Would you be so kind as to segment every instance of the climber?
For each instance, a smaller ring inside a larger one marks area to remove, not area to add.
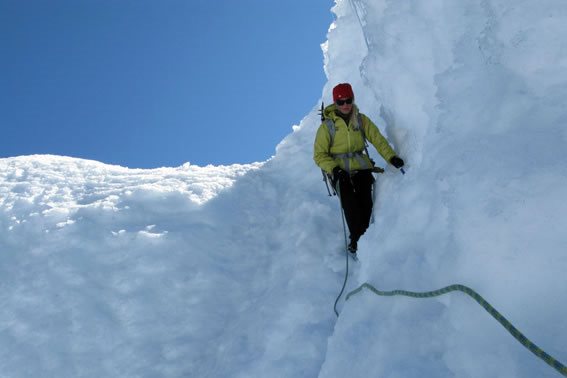
[[[322,115],[324,119],[317,132],[314,144],[314,160],[317,165],[330,176],[332,185],[338,193],[350,233],[349,253],[356,255],[357,243],[369,226],[373,208],[372,193],[374,163],[368,155],[366,148],[366,139],[370,142],[384,159],[398,169],[404,167],[404,161],[397,155],[374,123],[365,115],[359,112],[351,85],[347,83],[341,83],[333,88],[333,99],[334,103],[324,108]],[[330,130],[334,125],[333,136]]]

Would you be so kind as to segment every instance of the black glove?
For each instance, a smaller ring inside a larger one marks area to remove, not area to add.
[[[338,166],[336,166],[333,170],[332,172],[333,176],[332,181],[333,187],[336,187],[337,182],[345,182],[349,180],[349,174]]]
[[[398,156],[394,156],[390,159],[390,163],[396,168],[402,168],[404,165],[404,161],[400,158]]]

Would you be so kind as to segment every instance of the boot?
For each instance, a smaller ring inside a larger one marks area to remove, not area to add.
[[[351,241],[347,248],[350,253],[355,254],[356,254],[357,250],[357,241],[351,239]]]

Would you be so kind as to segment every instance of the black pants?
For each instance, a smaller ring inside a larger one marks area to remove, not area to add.
[[[341,204],[344,211],[346,220],[350,233],[351,240],[356,241],[363,235],[369,226],[373,206],[372,197],[372,185],[374,182],[374,178],[370,170],[363,170],[351,175],[351,181],[339,182],[340,188],[340,194]]]

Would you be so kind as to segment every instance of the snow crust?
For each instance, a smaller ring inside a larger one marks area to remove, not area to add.
[[[332,308],[345,274],[343,229],[337,199],[327,197],[319,171],[312,161],[312,143],[319,121],[317,100],[312,110],[277,147],[275,157],[263,163],[225,167],[184,167],[136,170],[66,157],[34,156],[0,159],[0,376],[23,377],[555,377],[558,373],[527,351],[471,299],[458,293],[432,299],[380,298],[366,291],[339,305],[340,316],[336,319]],[[567,275],[567,217],[567,128],[567,5],[562,1],[463,0],[397,1],[337,0],[327,42],[323,46],[328,81],[321,98],[328,104],[332,87],[340,82],[352,82],[359,108],[376,122],[407,164],[405,177],[389,165],[379,178],[376,220],[360,243],[360,262],[351,267],[347,292],[366,281],[381,289],[432,290],[457,282],[476,289],[534,342],[550,354],[567,364]]]

